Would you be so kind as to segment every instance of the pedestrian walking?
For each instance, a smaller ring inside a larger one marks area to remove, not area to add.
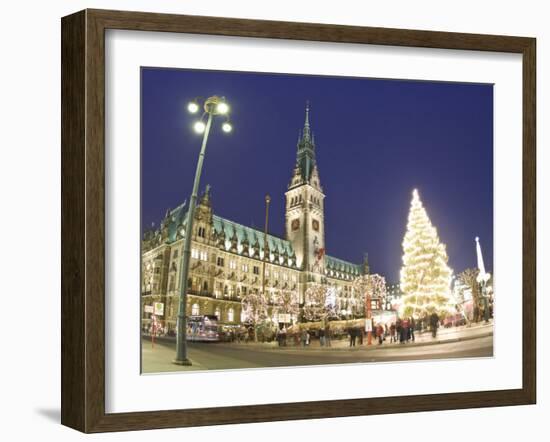
[[[435,338],[436,338],[437,332],[437,330],[439,326],[439,317],[435,311],[431,314],[430,319],[430,325],[432,333],[432,337]]]
[[[355,347],[357,334],[357,331],[355,327],[350,327],[349,329],[350,343],[350,347]]]
[[[402,322],[400,318],[397,318],[397,325],[396,323],[397,331],[397,336],[399,340],[400,345],[401,344],[404,342],[403,339],[403,320]]]
[[[325,343],[327,347],[331,347],[331,332],[329,323],[327,322],[325,326]]]
[[[377,334],[379,343],[379,345],[382,345],[384,337],[384,327],[379,323],[376,329]]]
[[[415,342],[415,331],[416,323],[414,317],[411,317],[410,320],[410,333],[412,341],[413,342]]]
[[[321,326],[319,330],[319,335],[320,345],[321,347],[325,346],[325,331],[323,327]]]
[[[392,343],[397,342],[396,335],[396,326],[394,322],[392,322],[390,326],[390,343]]]
[[[410,324],[408,320],[408,318],[404,318],[402,322],[402,332],[403,338],[402,342],[408,342],[410,338],[409,336],[409,332]]]
[[[302,346],[305,347],[307,346],[308,342],[308,336],[309,336],[306,329],[303,329],[301,335]]]

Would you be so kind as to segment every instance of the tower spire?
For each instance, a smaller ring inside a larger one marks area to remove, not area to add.
[[[316,163],[315,156],[315,145],[314,138],[312,133],[309,119],[310,107],[309,101],[306,101],[306,109],[303,129],[299,132],[299,136],[297,146],[297,154],[296,165],[300,170],[300,175],[305,182],[309,182],[311,175]]]
[[[310,140],[311,136],[311,133],[309,119],[310,104],[308,99],[306,102],[306,108],[305,119],[302,138],[305,139]]]

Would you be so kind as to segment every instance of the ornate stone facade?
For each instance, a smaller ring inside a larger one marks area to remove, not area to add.
[[[298,141],[296,164],[286,194],[286,239],[267,234],[267,252],[264,260],[264,232],[219,217],[213,213],[209,185],[205,190],[196,209],[193,229],[187,310],[188,314],[206,314],[217,315],[222,324],[235,325],[241,323],[241,299],[250,291],[260,291],[262,287],[262,265],[266,266],[266,291],[272,298],[281,290],[297,291],[301,305],[308,286],[315,283],[327,284],[334,287],[334,295],[339,306],[349,311],[355,304],[352,299],[352,282],[358,276],[369,272],[367,261],[359,265],[325,255],[324,195],[315,158],[315,141],[310,127],[308,106],[304,127]],[[144,234],[142,244],[142,310],[145,323],[149,315],[143,310],[143,305],[150,305],[154,302],[164,303],[163,322],[170,331],[175,329],[178,310],[179,294],[178,282],[186,223],[187,205],[183,204],[167,212],[158,229],[148,231]]]

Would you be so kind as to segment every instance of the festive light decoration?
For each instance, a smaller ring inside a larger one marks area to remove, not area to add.
[[[313,321],[324,320],[330,317],[336,317],[338,313],[338,306],[330,301],[329,291],[330,287],[325,285],[317,284],[313,284],[305,291],[305,300],[303,310],[304,317],[308,320]]]
[[[242,311],[242,318],[244,323],[248,323],[254,327],[254,339],[257,340],[257,329],[259,325],[267,320],[268,316],[268,299],[264,293],[256,292],[251,292],[244,296],[241,301]]]
[[[436,229],[432,224],[425,209],[422,204],[417,190],[414,188],[408,219],[407,229],[403,242],[403,265],[401,269],[401,288],[404,294],[401,307],[401,315],[419,317],[435,312],[444,317],[453,310],[450,302],[450,288],[452,271],[447,263],[448,259],[445,245],[440,242]]]
[[[372,301],[376,301],[378,305],[383,306],[384,304],[387,293],[386,285],[386,281],[384,277],[378,274],[371,274],[369,275],[363,275],[356,278],[352,284],[352,302],[353,307],[358,313],[363,314],[365,307],[366,296],[370,295]]]
[[[282,290],[277,293],[274,300],[273,313],[278,315],[279,314],[290,314],[293,318],[297,317],[299,310],[299,296],[296,291],[286,290]]]

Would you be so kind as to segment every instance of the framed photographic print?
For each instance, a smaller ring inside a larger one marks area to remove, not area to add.
[[[97,432],[530,404],[536,401],[535,40],[531,38],[96,10],[85,10],[62,19],[62,423],[85,432]]]

